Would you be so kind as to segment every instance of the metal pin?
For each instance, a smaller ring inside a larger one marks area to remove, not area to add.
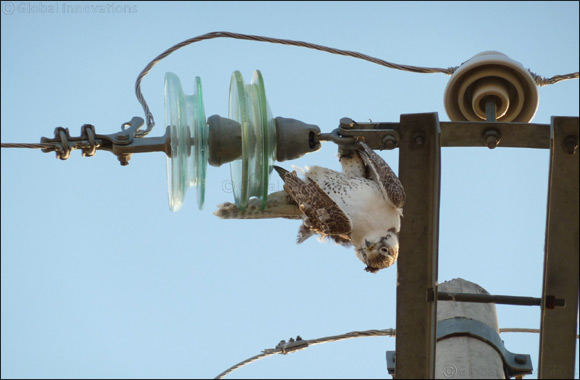
[[[488,98],[485,103],[486,109],[486,121],[491,122],[495,122],[497,121],[496,116],[496,103],[492,98]]]

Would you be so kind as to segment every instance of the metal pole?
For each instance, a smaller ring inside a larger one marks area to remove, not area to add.
[[[543,286],[542,296],[544,300],[552,298],[560,298],[565,300],[566,308],[550,308],[547,303],[542,306],[539,361],[539,378],[575,378],[576,336],[578,320],[579,258],[579,159],[578,144],[579,138],[579,117],[552,117],[549,184]]]
[[[467,336],[449,336],[438,341],[436,345],[435,378],[440,379],[460,378],[467,379],[477,379],[481,378],[494,379],[505,379],[503,360],[499,353],[490,345],[482,340]],[[439,324],[443,321],[459,318],[476,320],[492,328],[495,332],[499,333],[495,303],[478,303],[447,301],[439,300],[437,307],[437,320]],[[489,294],[478,285],[462,279],[455,279],[439,285],[438,290],[456,293]]]
[[[433,378],[434,374],[436,312],[437,299],[432,295],[436,289],[438,252],[440,173],[440,128],[437,113],[426,113],[422,114],[403,114],[400,119],[399,176],[407,195],[400,235],[400,252],[397,267],[397,278],[396,363],[395,374],[396,378]]]

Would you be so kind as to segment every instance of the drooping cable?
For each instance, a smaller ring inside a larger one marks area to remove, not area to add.
[[[303,47],[323,51],[334,54],[353,57],[364,60],[390,68],[417,73],[443,73],[447,75],[452,75],[459,66],[445,68],[423,67],[393,63],[357,52],[338,49],[321,45],[300,41],[243,34],[221,31],[205,34],[185,40],[169,48],[160,54],[147,64],[138,76],[135,85],[135,91],[137,99],[142,106],[145,114],[146,125],[146,129],[137,131],[136,137],[144,137],[151,131],[155,124],[153,116],[141,91],[141,81],[157,63],[175,51],[181,48],[200,41],[217,38],[229,38],[256,41]],[[557,75],[550,78],[545,78],[529,71],[538,86],[543,86],[553,84],[563,80],[578,79],[579,72],[562,75]]]
[[[281,341],[274,349],[269,349],[263,350],[261,354],[256,355],[232,366],[215,377],[215,379],[220,379],[240,368],[246,365],[266,357],[278,354],[286,354],[303,349],[316,344],[325,343],[354,338],[380,336],[396,337],[396,329],[385,329],[383,330],[377,330],[355,331],[343,334],[308,340],[303,340],[299,337],[295,340],[291,338],[290,342]],[[503,328],[498,330],[501,333],[540,333],[540,329],[522,328]],[[580,335],[576,335],[577,339],[580,339]]]

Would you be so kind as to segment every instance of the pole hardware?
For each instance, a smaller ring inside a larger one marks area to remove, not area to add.
[[[506,349],[499,335],[494,329],[482,322],[467,318],[457,317],[438,322],[437,327],[437,335],[436,340],[440,341],[449,337],[464,336],[472,337],[480,340],[492,346],[500,355],[504,364],[504,368],[507,377],[520,377],[533,372],[531,356],[527,354],[519,354],[513,353]],[[386,351],[387,370],[390,375],[395,375],[396,354],[395,351]]]
[[[55,138],[41,137],[41,143],[50,143],[55,144],[51,147],[47,147],[42,149],[44,153],[55,151],[58,159],[65,160],[69,158],[72,150],[81,149],[83,156],[94,156],[97,150],[103,150],[108,151],[116,155],[122,165],[128,165],[132,153],[139,153],[160,151],[170,155],[171,151],[168,130],[162,137],[139,138],[135,138],[135,133],[144,125],[144,120],[139,117],[133,117],[131,121],[123,123],[121,127],[121,131],[107,135],[95,133],[95,127],[90,124],[86,124],[81,127],[81,134],[77,137],[71,137],[68,128],[58,127],[55,130]]]
[[[578,147],[578,139],[576,136],[570,135],[572,136],[567,136],[564,141],[564,144],[568,155],[574,155],[576,150]]]
[[[475,338],[481,340],[494,348],[500,355],[504,363],[504,368],[506,373],[506,377],[518,377],[534,372],[530,355],[526,354],[515,354],[506,349],[498,333],[493,328],[482,322],[472,319],[460,317],[457,317],[437,322],[437,341],[439,341],[454,336],[466,336]]]
[[[285,355],[291,352],[298,351],[306,348],[310,345],[307,340],[303,340],[299,335],[295,339],[291,337],[287,343],[285,340],[280,341],[276,347],[278,349],[282,350],[281,353]]]
[[[454,293],[437,291],[437,300],[442,301],[469,302],[480,303],[490,303],[514,305],[533,306],[542,306],[542,298],[514,296],[467,293]],[[544,304],[546,308],[565,307],[566,305],[565,299],[556,298],[555,296],[547,296]]]
[[[484,131],[483,137],[485,140],[486,144],[489,149],[493,149],[497,147],[499,144],[501,137],[501,135],[499,131],[493,128],[491,128]]]

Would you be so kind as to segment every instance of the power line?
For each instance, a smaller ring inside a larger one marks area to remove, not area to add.
[[[279,342],[276,348],[263,350],[261,354],[256,355],[234,365],[216,376],[215,379],[221,379],[236,370],[244,366],[266,357],[278,354],[287,354],[296,351],[301,350],[313,345],[324,343],[334,342],[347,339],[356,338],[382,336],[396,337],[396,329],[385,329],[383,330],[377,330],[355,331],[343,334],[308,340],[304,340],[299,336],[295,339],[292,338],[287,342],[283,340]],[[540,333],[540,329],[522,328],[503,328],[498,331],[501,333]],[[580,339],[580,335],[577,335],[577,339]]]
[[[141,90],[141,81],[157,63],[168,56],[175,51],[181,48],[200,41],[217,38],[228,38],[273,43],[294,46],[298,46],[344,56],[348,56],[368,61],[386,67],[399,70],[417,73],[443,73],[447,75],[452,75],[459,66],[445,68],[429,67],[424,67],[393,63],[357,52],[339,49],[311,43],[300,41],[228,32],[211,32],[185,40],[172,46],[160,54],[147,64],[137,77],[135,85],[135,90],[136,96],[144,111],[146,118],[146,130],[137,130],[134,137],[145,137],[153,128],[155,124],[154,118],[144,97]],[[579,78],[579,72],[553,76],[546,78],[534,73],[528,69],[529,72],[538,86],[544,86],[554,84],[561,81]],[[1,148],[23,148],[38,149],[52,147],[47,145],[27,143],[2,143]]]
[[[150,61],[137,77],[135,85],[135,90],[136,96],[145,113],[147,129],[137,131],[136,137],[144,137],[151,131],[155,124],[154,119],[141,91],[141,81],[157,63],[175,51],[181,48],[200,41],[217,38],[229,38],[256,41],[303,47],[322,51],[334,54],[353,57],[364,60],[393,69],[418,73],[443,73],[447,75],[452,75],[459,66],[444,68],[414,66],[394,63],[370,56],[357,52],[338,49],[321,45],[300,41],[228,32],[211,32],[185,40],[169,48]],[[543,86],[553,84],[560,81],[579,78],[579,72],[561,75],[557,75],[549,78],[545,78],[528,70],[538,86]]]

